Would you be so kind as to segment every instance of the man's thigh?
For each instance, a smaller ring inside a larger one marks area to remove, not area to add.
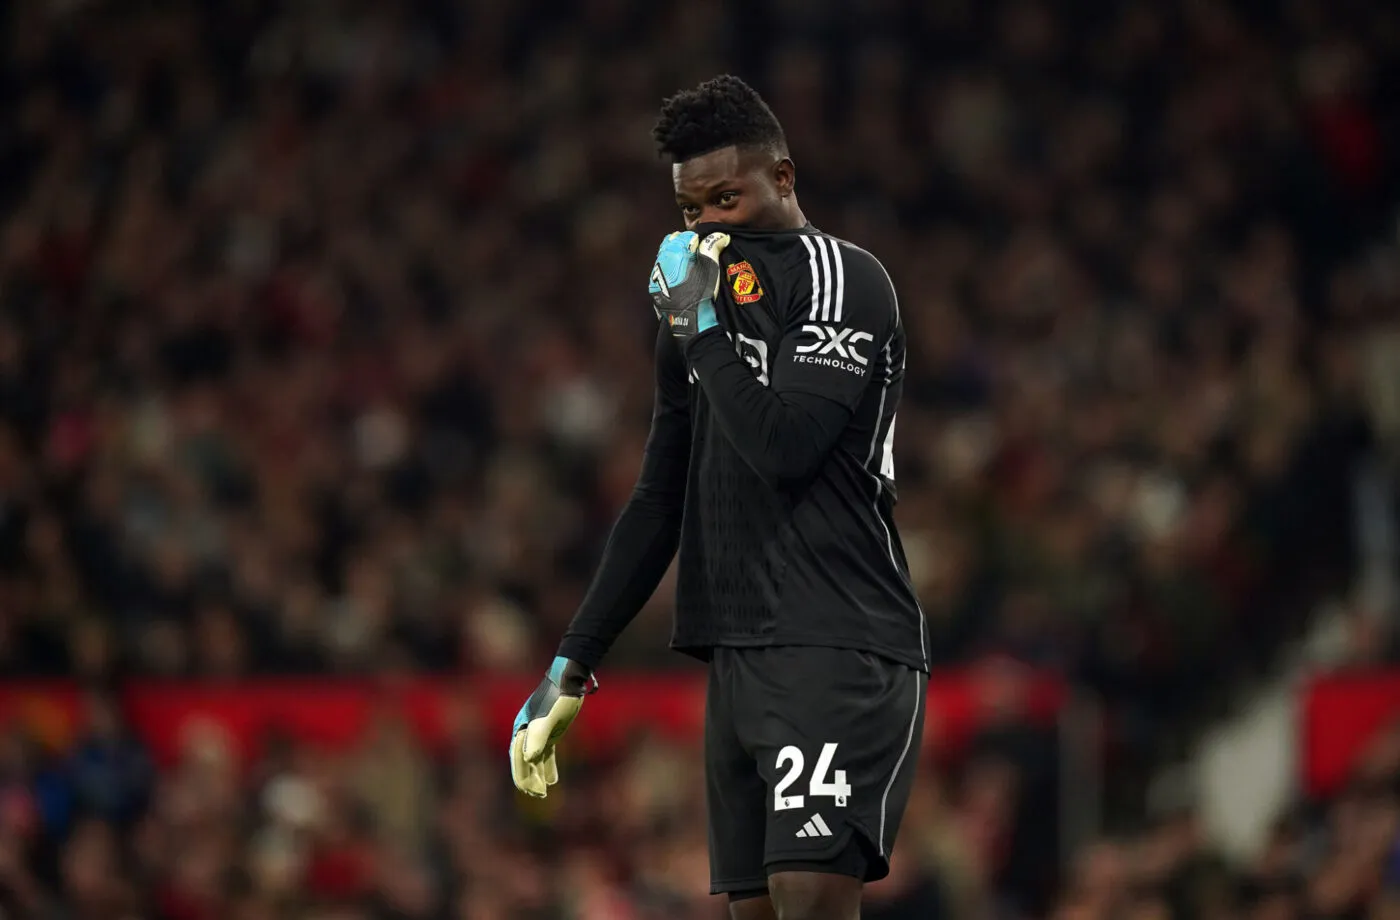
[[[883,877],[913,779],[924,715],[926,676],[870,653],[812,647],[717,649],[711,672],[711,715],[706,734],[711,826],[712,891],[742,894],[766,889],[769,874],[780,872],[829,872],[871,881]]]

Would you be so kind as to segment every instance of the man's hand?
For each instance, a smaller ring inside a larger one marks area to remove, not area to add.
[[[679,339],[688,338],[717,325],[714,303],[721,276],[719,256],[730,241],[729,235],[717,232],[709,234],[702,240],[692,231],[673,233],[666,237],[659,250],[650,278],[648,287],[659,319],[667,323],[673,335]]]
[[[515,720],[510,750],[512,776],[518,789],[530,795],[542,798],[547,795],[547,788],[559,780],[554,746],[580,711],[584,696],[597,690],[597,681],[580,663],[557,656],[543,680],[521,708]]]

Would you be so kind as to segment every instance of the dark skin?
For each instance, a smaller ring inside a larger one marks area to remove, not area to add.
[[[675,196],[687,229],[709,222],[768,230],[799,229],[807,224],[795,196],[795,168],[789,157],[767,148],[730,146],[675,164],[672,169]]]
[[[795,166],[788,156],[767,148],[730,146],[673,165],[675,196],[687,230],[708,222],[765,230],[801,229],[807,222],[795,198]],[[851,876],[808,871],[775,871],[769,874],[767,893],[730,902],[731,920],[859,920],[862,881]]]

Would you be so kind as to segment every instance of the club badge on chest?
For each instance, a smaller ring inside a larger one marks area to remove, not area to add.
[[[749,262],[741,261],[733,264],[726,270],[734,302],[738,305],[746,305],[757,301],[763,297],[763,290],[756,273]]]

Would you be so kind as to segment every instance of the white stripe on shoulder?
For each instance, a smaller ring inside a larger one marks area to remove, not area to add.
[[[835,269],[835,295],[833,315],[833,321],[837,323],[841,322],[842,316],[844,293],[844,265],[841,250],[841,241],[829,237],[828,242],[832,250]]]
[[[818,318],[821,286],[816,251],[811,239],[804,234],[800,239],[809,252],[809,266],[811,274],[811,309],[809,318],[811,322],[816,322]]]
[[[829,242],[823,236],[816,236],[815,241],[820,252],[823,278],[827,282],[824,286],[821,309],[821,320],[828,323],[831,319],[831,306],[832,292],[830,282],[832,273],[828,248]]]

